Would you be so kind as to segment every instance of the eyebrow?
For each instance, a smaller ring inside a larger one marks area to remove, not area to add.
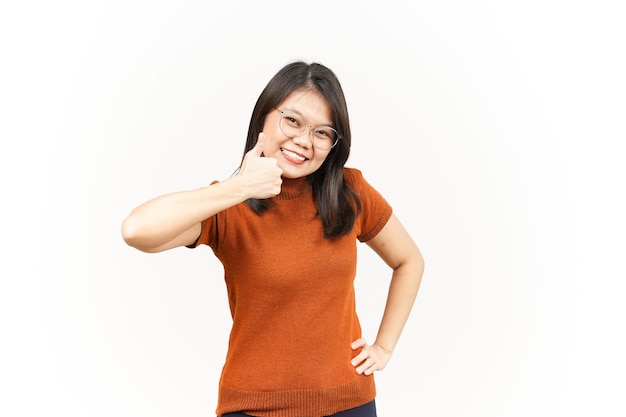
[[[295,113],[299,115],[303,118],[308,120],[301,112],[296,109],[289,107],[282,107],[283,111],[287,111]],[[323,123],[313,127],[317,127],[328,126],[334,128],[336,127],[331,123]]]

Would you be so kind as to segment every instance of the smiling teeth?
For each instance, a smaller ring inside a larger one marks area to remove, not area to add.
[[[285,149],[282,149],[282,152],[289,156],[290,158],[299,160],[300,161],[305,161],[303,160],[307,159],[295,153]]]

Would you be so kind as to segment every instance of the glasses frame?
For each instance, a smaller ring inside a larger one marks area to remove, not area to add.
[[[311,142],[313,146],[321,150],[330,150],[335,147],[341,138],[337,130],[331,126],[326,125],[314,126],[308,123],[306,119],[302,115],[297,115],[303,119],[304,125],[300,133],[300,135],[304,134],[307,130],[307,128],[310,128],[309,133],[309,137]],[[316,146],[315,135],[315,131],[321,127],[328,128],[335,132],[336,139],[330,148],[324,149]],[[291,136],[287,134],[283,131],[282,124],[282,119],[285,118],[286,111],[280,109],[276,107],[273,108],[281,114],[278,123],[280,131],[286,136],[292,138],[296,136]]]

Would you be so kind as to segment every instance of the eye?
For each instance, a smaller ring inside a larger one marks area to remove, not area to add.
[[[302,121],[296,116],[287,114],[283,116],[284,120],[288,123],[289,126],[299,128],[302,126]]]
[[[335,132],[329,128],[318,128],[315,132],[316,137],[326,140],[334,140],[335,134]]]

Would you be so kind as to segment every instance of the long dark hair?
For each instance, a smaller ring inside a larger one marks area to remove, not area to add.
[[[343,168],[349,156],[351,143],[351,136],[347,106],[342,88],[336,75],[328,68],[321,64],[296,61],[285,66],[274,75],[258,98],[251,117],[243,156],[255,146],[259,134],[263,128],[266,115],[271,111],[290,94],[297,90],[315,90],[324,97],[330,107],[333,125],[339,134],[340,140],[331,150],[320,168],[306,178],[311,185],[317,206],[317,211],[323,225],[325,238],[332,239],[348,234],[353,228],[355,219],[361,210],[361,204],[357,195],[344,181]],[[260,215],[271,208],[271,199],[249,199],[245,201],[253,211]]]

